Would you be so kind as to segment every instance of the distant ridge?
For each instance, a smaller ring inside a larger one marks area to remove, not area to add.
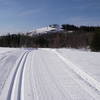
[[[29,35],[36,34],[41,34],[48,33],[59,32],[63,30],[61,26],[57,24],[52,24],[54,25],[49,25],[49,26],[36,29],[32,30],[29,34]]]

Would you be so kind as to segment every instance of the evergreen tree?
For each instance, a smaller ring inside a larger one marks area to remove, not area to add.
[[[100,51],[100,30],[99,30],[94,34],[93,39],[91,43],[90,47],[92,51]]]

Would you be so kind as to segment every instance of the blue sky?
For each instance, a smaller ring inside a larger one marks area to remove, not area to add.
[[[79,25],[100,25],[100,0],[0,0],[0,31],[1,33],[10,32],[21,32],[30,31],[36,28],[41,27],[48,26],[46,25],[53,24],[66,24],[64,23]]]

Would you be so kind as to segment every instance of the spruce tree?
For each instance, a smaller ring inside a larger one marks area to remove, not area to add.
[[[100,51],[100,30],[97,30],[93,37],[93,39],[91,43],[90,47],[92,51]]]

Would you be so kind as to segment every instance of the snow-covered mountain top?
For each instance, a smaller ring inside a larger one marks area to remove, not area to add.
[[[62,31],[62,30],[61,26],[60,26],[56,24],[52,25],[50,25],[46,27],[39,28],[31,31],[31,33],[36,33],[34,34],[40,33],[44,33],[53,32],[57,32]]]

